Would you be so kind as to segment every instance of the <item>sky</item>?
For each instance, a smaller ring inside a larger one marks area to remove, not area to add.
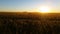
[[[52,10],[59,11],[60,9],[60,0],[0,0],[0,11],[24,11],[31,10],[35,10],[41,6],[49,6]]]

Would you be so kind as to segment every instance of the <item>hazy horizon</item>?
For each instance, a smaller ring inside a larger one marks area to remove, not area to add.
[[[0,0],[0,12],[3,11],[5,12],[6,11],[10,12],[11,11],[15,12],[20,11],[39,11],[39,8],[42,6],[46,6],[50,7],[51,10],[49,11],[58,12],[59,14],[60,10],[60,0]]]

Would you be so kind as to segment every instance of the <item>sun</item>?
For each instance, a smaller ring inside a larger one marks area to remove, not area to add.
[[[48,13],[50,10],[50,8],[45,6],[43,6],[39,8],[39,12],[44,13]]]

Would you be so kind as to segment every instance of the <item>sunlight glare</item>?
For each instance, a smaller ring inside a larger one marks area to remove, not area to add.
[[[50,8],[48,7],[40,7],[39,10],[41,13],[48,13],[50,10]]]

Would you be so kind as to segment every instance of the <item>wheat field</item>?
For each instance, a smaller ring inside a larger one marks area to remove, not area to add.
[[[17,12],[18,13],[12,12],[13,13],[9,12],[0,12],[0,34],[60,34],[60,13],[50,13],[46,14],[34,13],[29,13],[25,12],[21,13]]]

